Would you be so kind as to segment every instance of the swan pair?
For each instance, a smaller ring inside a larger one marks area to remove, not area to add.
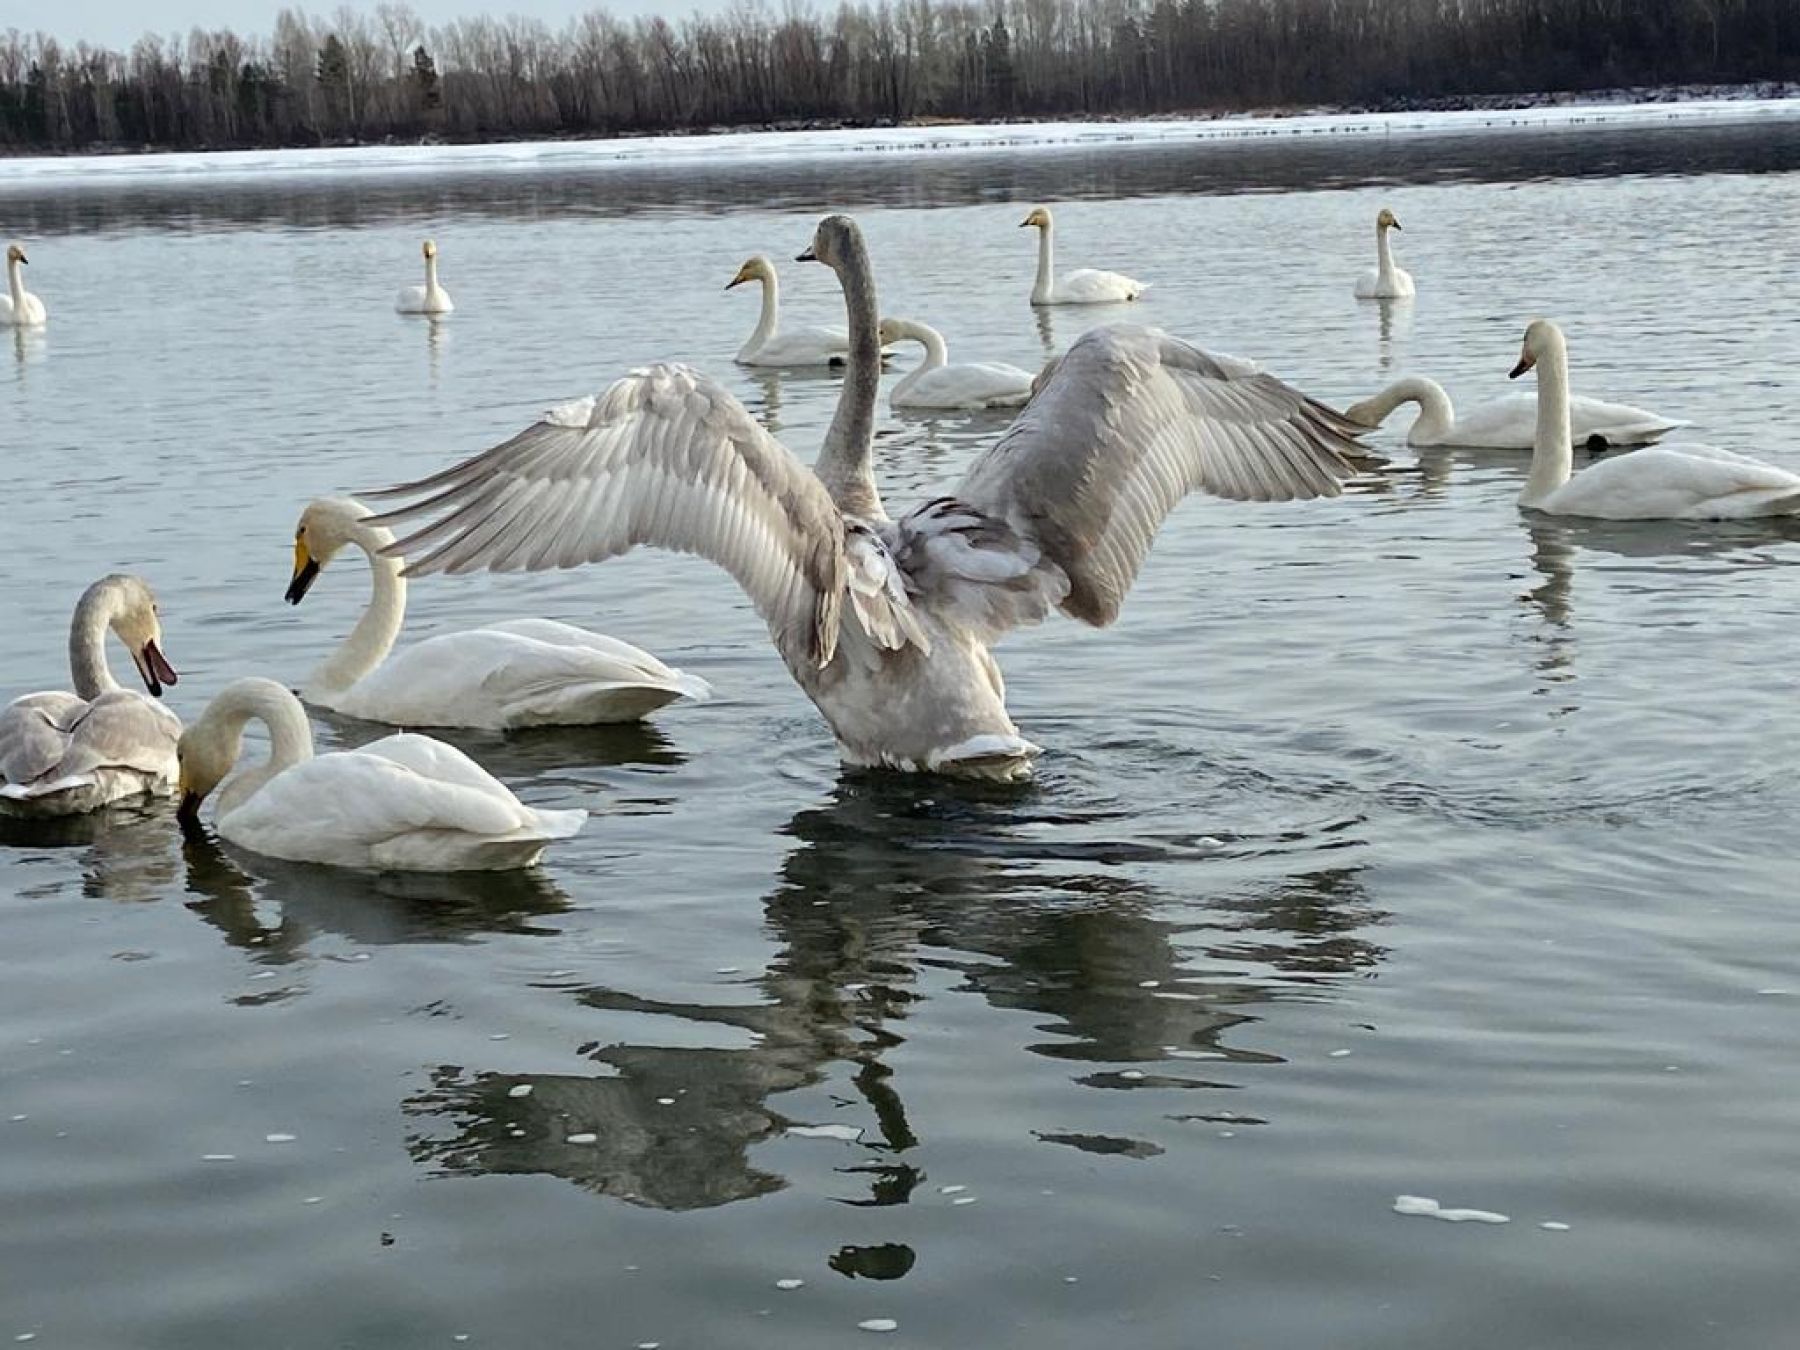
[[[0,298],[0,326],[25,327],[44,326],[47,321],[47,309],[40,298],[25,289],[22,268],[29,261],[23,249],[17,243],[8,246],[6,255],[7,295]]]
[[[1400,222],[1391,210],[1385,207],[1378,213],[1376,225],[1377,249],[1377,266],[1362,273],[1355,282],[1354,293],[1358,299],[1398,299],[1415,297],[1416,291],[1412,275],[1394,262],[1389,232],[1401,230]]]
[[[389,550],[414,557],[407,574],[572,567],[617,556],[642,543],[705,556],[731,573],[753,602],[789,672],[830,724],[845,763],[1011,779],[1025,776],[1037,751],[1007,714],[1002,677],[989,648],[1009,630],[1039,622],[1054,608],[1097,627],[1113,621],[1166,515],[1194,489],[1238,500],[1283,501],[1338,494],[1358,429],[1337,413],[1269,375],[1245,372],[1152,328],[1096,328],[1074,343],[1006,434],[977,460],[960,485],[894,520],[885,509],[871,470],[872,433],[881,371],[875,281],[860,231],[848,217],[828,216],[801,257],[830,265],[844,290],[850,357],[836,412],[814,466],[808,470],[713,379],[684,365],[655,365],[630,373],[595,398],[554,411],[507,442],[425,479],[375,494],[406,501],[374,522],[428,521]]]
[[[1558,326],[1547,320],[1536,320],[1527,327],[1519,360],[1510,373],[1515,378],[1535,369],[1538,388],[1534,450],[1526,485],[1518,499],[1521,506],[1548,514],[1618,520],[1663,519],[1724,520],[1800,514],[1800,476],[1707,444],[1656,445],[1593,465],[1572,477],[1571,404],[1566,340]]]
[[[439,284],[437,269],[437,246],[433,240],[427,238],[422,245],[425,273],[424,285],[403,287],[397,295],[395,307],[397,313],[406,314],[442,315],[453,313],[454,305],[448,292]]]
[[[1459,417],[1446,391],[1437,382],[1423,377],[1410,377],[1394,382],[1375,395],[1343,410],[1347,418],[1372,429],[1380,426],[1395,409],[1409,401],[1420,408],[1406,435],[1406,443],[1415,447],[1453,447],[1531,450],[1536,438],[1537,398],[1529,394],[1518,394],[1487,401]],[[1687,424],[1636,407],[1584,397],[1571,397],[1569,404],[1572,442],[1591,448],[1614,448],[1648,444]]]
[[[893,409],[978,410],[1022,406],[1031,396],[1034,378],[1031,373],[1006,363],[972,363],[948,364],[947,344],[938,331],[922,322],[901,318],[881,318],[879,325],[879,341],[884,347],[907,341],[918,342],[926,352],[923,362],[898,382],[888,396]]]
[[[1019,227],[1039,229],[1039,251],[1037,271],[1030,303],[1037,306],[1085,305],[1136,301],[1149,287],[1120,273],[1082,268],[1056,277],[1054,262],[1054,222],[1050,211],[1042,206],[1032,210]]]

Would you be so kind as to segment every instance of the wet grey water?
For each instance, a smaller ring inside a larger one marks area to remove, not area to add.
[[[720,698],[636,730],[456,739],[534,802],[592,809],[590,828],[535,875],[470,881],[372,879],[273,864],[179,838],[165,809],[0,839],[0,1334],[52,1346],[844,1346],[879,1317],[915,1346],[1772,1346],[1790,1335],[1799,1111],[1800,931],[1792,887],[1798,541],[1775,531],[1541,523],[1515,511],[1521,456],[1405,451],[1394,427],[1389,467],[1345,500],[1279,508],[1190,501],[1170,522],[1116,629],[1050,625],[1003,648],[1015,716],[1048,750],[1034,786],[1008,791],[847,774],[730,581],[698,561],[645,555],[566,575],[434,580],[413,589],[412,633],[514,614],[554,614],[636,641],[714,681]],[[0,350],[0,441],[10,473],[0,690],[61,682],[66,612],[87,579],[126,566],[158,586],[184,715],[231,676],[264,672],[297,684],[351,624],[367,590],[360,561],[334,566],[298,613],[281,605],[294,517],[309,495],[423,472],[646,359],[675,355],[712,369],[806,455],[831,415],[832,380],[744,375],[729,364],[755,301],[720,289],[748,251],[793,255],[823,208],[858,209],[891,311],[941,325],[957,354],[1029,364],[1099,315],[1032,319],[1024,205],[1058,199],[1064,263],[1120,267],[1156,284],[1132,316],[1263,362],[1316,394],[1348,401],[1405,369],[1436,375],[1466,402],[1500,391],[1528,317],[1563,319],[1581,387],[1689,417],[1706,440],[1798,465],[1800,136],[1787,126],[1266,147],[942,155],[700,168],[27,188],[0,169],[0,219],[28,244],[53,326]],[[893,503],[953,481],[998,422],[882,420],[878,470]],[[1348,298],[1378,202],[1394,206],[1421,297],[1396,314]],[[459,313],[436,329],[388,311],[432,231]],[[1512,1215],[1501,1227],[1396,1216],[1402,1192]],[[791,315],[836,317],[825,272],[785,266]],[[324,744],[365,740],[379,728],[317,721]]]

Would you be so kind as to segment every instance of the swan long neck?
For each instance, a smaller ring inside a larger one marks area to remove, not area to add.
[[[1054,287],[1054,253],[1053,224],[1047,222],[1039,228],[1039,248],[1037,274],[1033,292],[1033,301],[1040,302],[1048,298]]]
[[[900,398],[910,391],[927,372],[944,366],[947,362],[947,347],[941,335],[928,325],[914,321],[900,321],[893,326],[897,337],[918,342],[924,347],[925,358],[895,386],[891,397]]]
[[[122,688],[111,673],[105,656],[105,640],[112,621],[119,610],[119,595],[112,587],[103,585],[90,588],[82,597],[72,617],[69,635],[69,655],[73,689],[78,697],[90,701],[105,693]]]
[[[265,762],[233,774],[219,798],[218,813],[223,814],[242,803],[278,774],[314,757],[311,728],[299,700],[274,681],[253,678],[236,681],[218,694],[189,734],[221,739],[231,746],[231,759],[234,764],[241,752],[242,731],[250,720],[262,721],[270,738],[270,754]]]
[[[372,578],[372,596],[368,606],[340,647],[314,672],[308,688],[322,692],[341,691],[351,687],[381,664],[391,650],[404,623],[407,591],[403,559],[384,555],[381,550],[394,542],[395,536],[387,527],[358,523],[349,540],[368,557]]]
[[[761,307],[758,323],[741,354],[752,353],[777,336],[779,325],[779,281],[772,268],[762,272],[759,279],[761,286]]]
[[[23,314],[25,290],[21,264],[18,258],[8,258],[7,275],[8,289],[16,314]]]
[[[1420,411],[1408,433],[1409,439],[1432,440],[1448,433],[1454,427],[1454,409],[1447,392],[1437,382],[1425,377],[1406,377],[1392,383],[1374,395],[1346,409],[1346,416],[1370,426],[1380,426],[1395,409],[1408,402],[1417,404]]]
[[[886,519],[872,471],[871,448],[880,374],[879,312],[871,265],[860,235],[853,235],[846,243],[847,256],[836,267],[845,298],[849,337],[848,363],[838,405],[814,469],[843,513],[871,519]]]
[[[1531,467],[1520,500],[1528,504],[1538,501],[1568,481],[1572,471],[1572,443],[1570,417],[1570,394],[1566,347],[1558,334],[1554,340],[1546,343],[1535,364],[1537,383],[1537,418]]]
[[[435,253],[425,255],[425,287],[428,297],[439,289],[437,269],[437,258]]]
[[[1377,225],[1378,267],[1378,278],[1382,284],[1391,284],[1395,278],[1395,267],[1390,241],[1391,227],[1385,223]]]

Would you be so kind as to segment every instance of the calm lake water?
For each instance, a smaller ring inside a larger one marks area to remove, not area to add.
[[[838,1347],[893,1318],[896,1343],[935,1347],[1774,1347],[1791,1339],[1800,1183],[1800,909],[1794,893],[1800,532],[1534,521],[1515,510],[1523,455],[1407,451],[1401,418],[1378,438],[1392,460],[1344,500],[1284,507],[1191,500],[1172,518],[1115,629],[1053,623],[1002,648],[1014,716],[1047,750],[1034,785],[1005,791],[839,771],[830,739],[729,578],[697,560],[647,554],[567,574],[430,580],[414,587],[411,635],[512,615],[551,614],[630,639],[713,681],[719,698],[628,730],[453,738],[533,802],[593,811],[588,830],[531,875],[401,881],[280,865],[180,836],[166,807],[0,837],[0,1335],[54,1347]],[[652,357],[707,367],[809,459],[832,412],[834,380],[737,371],[756,300],[722,288],[747,253],[796,254],[823,210],[854,209],[870,238],[886,310],[940,325],[955,355],[1032,364],[1106,313],[1032,316],[1027,206],[1057,201],[1062,262],[1125,269],[1156,288],[1129,313],[1347,402],[1405,371],[1434,375],[1466,403],[1502,392],[1528,318],[1565,323],[1579,389],[1692,419],[1699,437],[1800,469],[1800,122],[1767,125],[586,167],[580,161],[485,172],[36,181],[0,166],[0,213],[52,315],[44,335],[0,335],[0,417],[11,547],[0,607],[0,691],[63,684],[67,613],[89,579],[127,567],[158,587],[184,716],[231,677],[258,672],[298,685],[361,611],[367,573],[347,555],[296,612],[283,605],[294,519],[309,496],[419,475]],[[1003,422],[883,418],[876,453],[892,505],[952,483]],[[1419,300],[1393,313],[1349,298],[1381,203],[1396,209]],[[437,327],[390,312],[430,233],[459,311]],[[840,319],[829,273],[783,263],[790,318]],[[1402,1193],[1511,1215],[1504,1227],[1396,1215]],[[368,740],[381,728],[315,718],[322,746]]]

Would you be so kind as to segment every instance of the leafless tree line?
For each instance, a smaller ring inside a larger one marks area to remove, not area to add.
[[[846,0],[830,11],[787,0],[780,14],[745,0],[730,10],[673,23],[661,17],[624,20],[594,9],[557,32],[533,18],[467,18],[429,29],[405,3],[379,3],[371,14],[342,6],[329,19],[285,9],[268,38],[194,29],[186,37],[145,35],[126,53],[11,30],[0,39],[0,151],[75,151],[103,146],[201,148],[297,145],[436,136],[451,140],[615,133],[816,122],[870,124],[924,117],[1090,116],[1326,104],[1369,106],[1480,94],[1800,78],[1800,0],[980,0]]]

